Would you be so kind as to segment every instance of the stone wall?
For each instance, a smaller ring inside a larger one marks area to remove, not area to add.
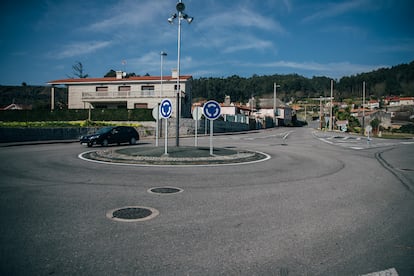
[[[79,140],[80,136],[93,133],[99,128],[94,127],[92,128],[83,127],[85,128],[0,128],[0,143],[38,141],[61,140]],[[249,130],[249,125],[241,123],[227,122],[217,120],[213,122],[214,129],[214,133],[233,132],[245,131]],[[195,131],[195,121],[192,119],[188,119],[180,118],[180,136],[194,135]],[[143,127],[138,127],[137,130],[141,138],[150,137],[155,137],[155,122],[142,122]],[[168,137],[175,137],[176,133],[176,120],[174,118],[168,120]],[[205,120],[200,120],[198,123],[198,133],[201,135],[207,131],[209,134],[210,121],[207,121],[207,130],[205,127]],[[160,136],[164,138],[165,120],[160,120]]]

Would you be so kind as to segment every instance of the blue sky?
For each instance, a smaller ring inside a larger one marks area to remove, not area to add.
[[[195,77],[215,77],[264,75],[298,73],[307,77],[325,76],[337,79],[345,76],[414,61],[414,2],[410,0],[352,0],[348,1],[268,0],[255,1],[243,0],[183,0],[186,6],[185,12],[195,18],[191,25],[182,20],[181,57],[181,73]],[[168,54],[164,59],[164,75],[168,75],[177,65],[177,21],[172,25],[167,22],[168,17],[175,12],[176,0],[66,0],[6,1],[2,5],[0,20],[0,85],[20,85],[24,82],[30,85],[42,85],[51,80],[62,79],[73,75],[72,65],[79,61],[83,64],[85,72],[92,77],[102,77],[111,69],[133,72],[139,75],[160,75],[160,52],[164,50]]]

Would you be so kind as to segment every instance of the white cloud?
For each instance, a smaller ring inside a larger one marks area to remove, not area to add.
[[[233,10],[215,13],[201,21],[200,25],[215,29],[220,28],[228,29],[232,27],[236,27],[237,29],[241,29],[245,27],[260,29],[269,31],[273,31],[279,33],[286,33],[286,31],[279,22],[269,17],[264,16],[250,9],[242,7],[238,7]]]
[[[263,50],[268,48],[272,48],[273,46],[272,42],[268,41],[261,40],[255,39],[251,39],[253,40],[248,40],[242,41],[234,45],[229,46],[224,48],[223,53],[231,53],[239,51],[251,50],[254,49],[259,50]]]
[[[132,27],[143,28],[148,28],[148,25],[157,17],[169,8],[173,9],[169,3],[165,1],[134,1],[127,0],[123,1],[118,1],[106,11],[102,12],[102,20],[97,21],[89,25],[86,29],[90,31],[103,32],[112,31],[117,28],[121,30],[124,28]]]
[[[255,65],[259,67],[282,68],[286,68],[293,69],[301,71],[305,71],[312,74],[309,75],[324,75],[334,77],[341,77],[347,75],[352,75],[364,72],[368,72],[374,70],[388,66],[386,65],[369,65],[355,64],[348,62],[321,63],[313,62],[305,62],[283,61],[275,61],[277,62],[257,64]],[[251,64],[245,66],[252,66]]]
[[[307,22],[321,19],[330,18],[340,15],[359,8],[366,5],[370,3],[370,0],[353,0],[351,1],[345,1],[340,3],[336,3],[326,4],[324,6],[320,7],[318,11],[304,18],[303,18],[302,22]]]
[[[67,45],[60,51],[51,54],[54,58],[61,59],[75,57],[81,55],[92,53],[96,51],[110,46],[113,43],[110,41],[86,41],[82,42],[72,43]]]

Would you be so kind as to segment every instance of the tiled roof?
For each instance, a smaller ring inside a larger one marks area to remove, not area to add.
[[[55,80],[48,82],[48,84],[76,84],[97,83],[116,83],[120,82],[123,83],[134,82],[157,81],[161,81],[161,77],[159,76],[139,76],[141,77],[134,76],[136,77],[120,78],[113,77],[99,78],[71,78],[67,79]],[[177,80],[171,76],[163,76],[163,81],[166,81]],[[192,78],[192,76],[186,75],[182,76],[180,76],[180,80],[185,81]]]

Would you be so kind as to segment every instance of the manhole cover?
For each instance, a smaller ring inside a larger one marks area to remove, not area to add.
[[[155,217],[159,214],[158,210],[154,209],[154,208],[138,206],[126,206],[128,207],[124,207],[108,211],[106,215],[108,218],[116,221],[129,222],[143,221],[151,219]]]
[[[183,190],[179,188],[173,187],[154,187],[156,188],[151,188],[147,191],[151,193],[162,194],[170,194],[179,193],[183,192]]]

